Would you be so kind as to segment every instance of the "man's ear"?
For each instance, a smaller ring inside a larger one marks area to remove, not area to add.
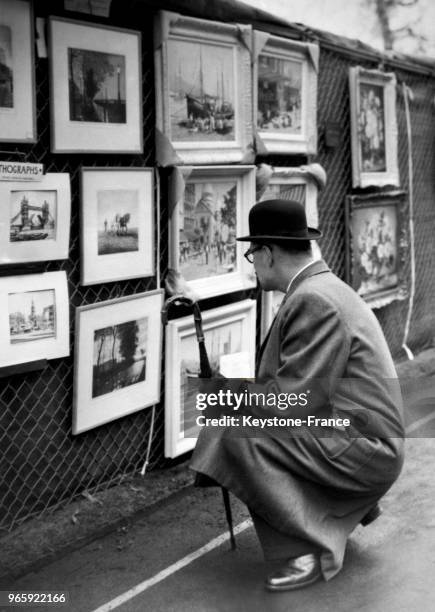
[[[266,252],[266,260],[269,267],[273,267],[272,266],[274,262],[274,253],[272,247],[268,246],[270,245],[265,245],[264,248]]]

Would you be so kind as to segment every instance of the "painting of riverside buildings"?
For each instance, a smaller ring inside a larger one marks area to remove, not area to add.
[[[179,270],[187,281],[220,275],[235,271],[236,267],[236,249],[237,183],[216,181],[210,182],[195,181],[186,183],[184,202],[179,211]]]
[[[171,141],[226,141],[235,139],[234,115],[235,99],[233,50],[228,47],[204,44],[195,42],[177,40],[168,42],[169,98],[171,134]]]

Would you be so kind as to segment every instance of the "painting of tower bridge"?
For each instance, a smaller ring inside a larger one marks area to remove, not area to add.
[[[57,195],[56,191],[42,190],[31,190],[21,191],[11,191],[10,212],[10,242],[37,240],[55,240],[56,236]]]
[[[45,338],[55,337],[56,332],[55,292],[53,289],[45,290],[14,293],[9,294],[8,298],[9,312],[10,340],[12,344],[20,342],[30,341]]]

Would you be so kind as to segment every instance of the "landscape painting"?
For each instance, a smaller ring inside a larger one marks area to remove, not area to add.
[[[384,88],[382,85],[378,85],[361,82],[359,86],[359,109],[358,122],[359,150],[361,158],[361,167],[363,172],[383,172],[387,171],[385,140]]]
[[[75,48],[68,48],[69,92],[70,121],[96,122],[126,124],[126,79],[125,56]]]
[[[237,201],[237,181],[192,181],[186,183],[183,205],[179,209],[179,270],[186,280],[192,280],[226,274],[235,271],[237,266],[236,255]]]
[[[9,238],[10,242],[49,240],[55,240],[57,228],[57,190],[13,190],[10,194],[10,225]]]
[[[138,208],[138,200],[139,194],[137,190],[125,189],[115,189],[111,190],[97,190],[98,255],[102,255],[134,251],[138,251],[139,247]]]
[[[10,337],[10,343],[17,343],[51,338],[56,336],[56,322],[55,289],[31,291],[8,294]]]
[[[282,133],[293,134],[297,135],[302,133],[301,105],[302,101],[302,61],[287,59],[260,54],[258,60],[258,94],[257,125],[258,129],[266,131],[274,131],[278,130]]]
[[[92,398],[107,394],[120,389],[145,381],[146,376],[147,358],[148,317],[134,320],[98,329],[94,331],[93,369],[92,386]]]
[[[14,90],[13,79],[12,44],[12,32],[10,26],[0,24],[0,108],[8,109],[9,108],[13,108],[13,94]]]
[[[236,104],[234,79],[235,71],[233,48],[191,41],[168,40],[168,51],[170,135],[172,141],[226,141],[235,139],[235,108]]]

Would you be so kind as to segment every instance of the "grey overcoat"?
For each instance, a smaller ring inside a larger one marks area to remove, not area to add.
[[[300,381],[303,390],[312,379],[327,381],[329,398],[333,414],[350,415],[362,410],[377,424],[364,436],[335,431],[326,438],[309,432],[296,438],[290,430],[288,436],[259,433],[258,437],[234,435],[234,429],[224,428],[217,432],[208,427],[201,430],[191,463],[191,468],[212,478],[231,491],[274,528],[285,535],[306,541],[321,549],[321,565],[325,580],[333,577],[342,567],[347,537],[371,507],[389,488],[399,475],[403,461],[403,427],[400,391],[393,362],[379,323],[369,307],[353,290],[334,275],[322,260],[312,264],[295,279],[287,293],[260,351],[257,368],[256,382],[275,392],[294,390],[295,379]],[[350,394],[339,389],[334,382],[343,379],[357,381]]]

